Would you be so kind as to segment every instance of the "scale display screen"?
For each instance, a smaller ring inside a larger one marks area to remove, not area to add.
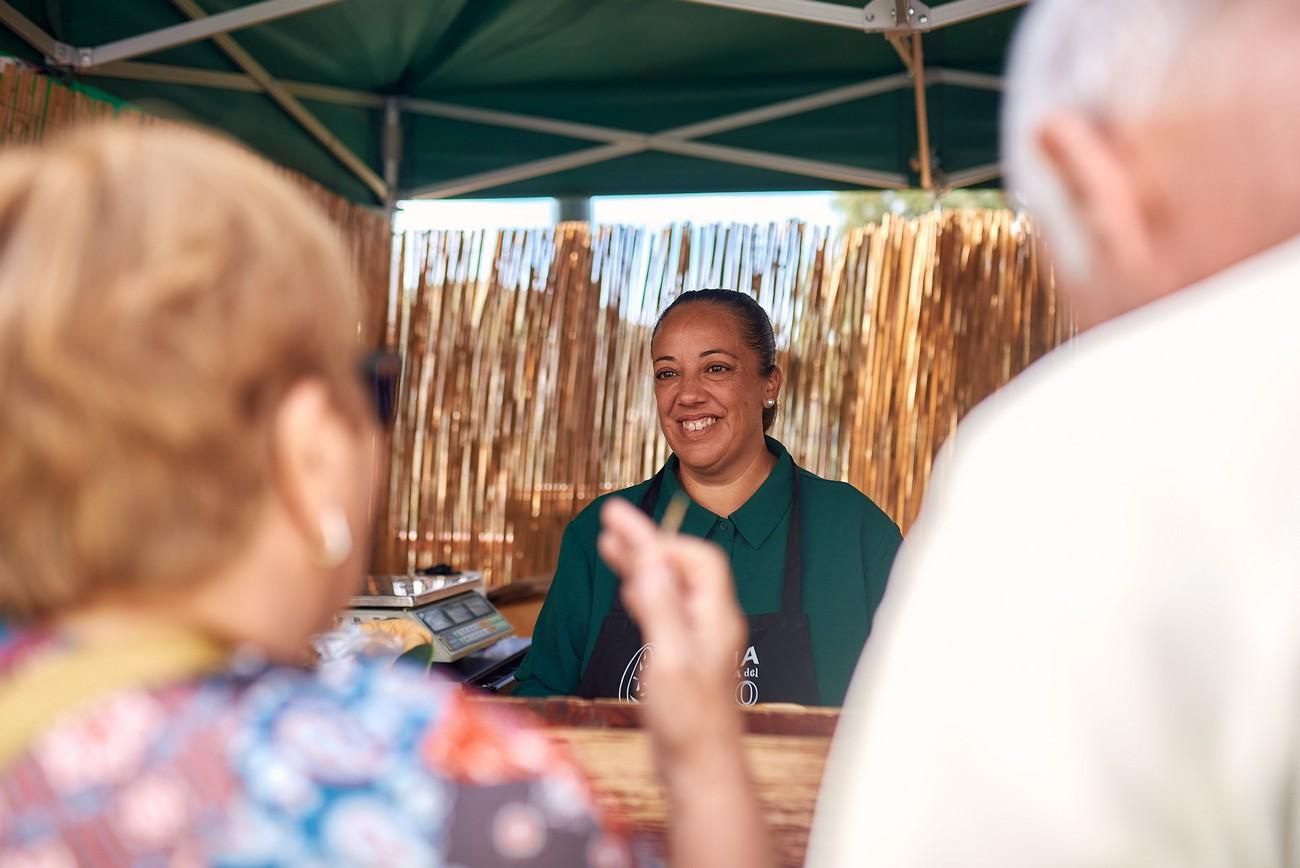
[[[431,608],[421,613],[422,620],[433,630],[437,632],[454,626],[452,621],[446,616],[440,608]]]
[[[455,624],[459,624],[470,620],[474,617],[466,605],[462,602],[451,602],[442,607],[442,612]]]

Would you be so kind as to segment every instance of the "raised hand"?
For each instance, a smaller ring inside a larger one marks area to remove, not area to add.
[[[670,843],[675,866],[768,865],[773,856],[742,750],[743,719],[735,701],[737,658],[746,637],[745,623],[737,602],[727,560],[716,546],[697,539],[662,532],[636,508],[621,499],[611,498],[602,509],[603,530],[597,545],[604,561],[622,577],[622,598],[629,613],[638,621],[645,641],[652,645],[641,708],[654,750],[656,764],[667,791],[671,815]]]

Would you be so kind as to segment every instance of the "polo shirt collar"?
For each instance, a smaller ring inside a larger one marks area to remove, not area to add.
[[[795,466],[787,450],[776,439],[765,437],[768,451],[777,457],[777,461],[767,478],[753,495],[729,517],[738,532],[752,548],[759,548],[777,527],[789,509],[794,481]],[[707,537],[720,517],[691,500],[680,530],[693,536]],[[668,462],[655,514],[657,519],[661,517],[673,494],[681,488],[678,476],[678,459],[673,455]]]

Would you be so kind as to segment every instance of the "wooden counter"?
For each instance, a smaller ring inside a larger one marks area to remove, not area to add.
[[[630,824],[639,848],[662,857],[668,820],[662,793],[655,775],[646,734],[640,728],[637,706],[626,703],[569,699],[534,700],[484,697],[474,701],[515,706],[544,721],[551,735],[565,744],[588,773],[604,806]],[[806,708],[773,705],[747,709],[744,745],[780,860],[784,866],[802,866],[812,815],[831,736],[839,717],[838,709]]]

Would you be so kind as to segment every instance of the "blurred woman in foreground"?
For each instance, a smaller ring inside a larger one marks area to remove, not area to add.
[[[355,290],[331,228],[284,178],[235,146],[186,129],[105,127],[0,157],[0,608],[8,629],[0,644],[0,864],[304,864],[621,865],[628,860],[624,841],[602,830],[579,774],[540,736],[464,705],[457,687],[365,665],[325,678],[298,666],[312,634],[328,628],[365,569],[373,412],[358,379]]]

